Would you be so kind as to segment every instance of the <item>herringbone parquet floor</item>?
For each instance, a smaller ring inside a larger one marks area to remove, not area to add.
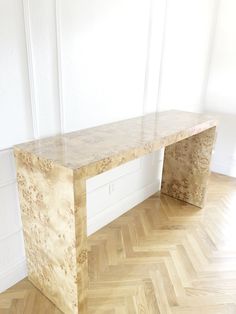
[[[212,174],[210,180],[207,205],[201,210],[192,206],[163,195],[155,195],[134,208],[93,235],[89,239],[89,270],[90,278],[89,301],[89,314],[132,314],[136,313],[153,314],[229,314],[236,313],[236,179],[216,174]],[[62,313],[25,279],[0,296],[0,314],[48,314],[52,313],[57,314]]]

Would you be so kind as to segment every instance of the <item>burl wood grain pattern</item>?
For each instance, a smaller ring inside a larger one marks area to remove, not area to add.
[[[30,281],[38,288],[61,310],[67,314],[87,314],[88,265],[87,239],[86,180],[89,178],[129,161],[200,133],[199,140],[190,141],[194,144],[196,154],[192,162],[196,162],[206,150],[200,148],[205,139],[201,140],[204,131],[215,127],[217,123],[215,119],[205,115],[174,111],[150,114],[146,116],[44,139],[16,146],[14,150],[17,167],[17,176],[29,275]],[[171,151],[167,147],[165,164],[172,169],[164,174],[165,182],[171,182],[170,175],[182,181],[182,177],[175,176],[175,165],[171,165],[172,161],[176,163],[175,158],[169,158]],[[194,178],[207,180],[207,173],[201,170],[202,162],[199,167],[192,168],[196,174]],[[187,201],[196,194],[195,189],[189,188],[189,195]],[[174,196],[180,198],[182,185],[177,185],[179,189]],[[179,157],[185,153],[183,149],[185,145],[180,144]],[[209,144],[209,153],[207,157],[207,169],[212,146]],[[185,162],[192,163],[187,158],[193,155],[186,155]],[[178,157],[177,166],[183,166],[180,162],[181,158]],[[172,183],[171,189],[175,188]],[[204,195],[205,190],[201,190]]]
[[[189,203],[202,208],[204,205],[207,185],[210,168],[210,164],[213,146],[215,139],[215,126],[205,131],[183,140],[166,147],[164,160],[161,192],[175,198]]]
[[[159,113],[155,113],[140,117],[78,131],[34,141],[17,146],[18,148],[31,153],[39,157],[55,162],[55,163],[69,168],[82,171],[88,176],[97,174],[115,167],[120,164],[136,158],[177,142],[212,127],[216,126],[217,123],[215,119],[207,115],[178,111],[173,110]]]
[[[75,204],[74,193],[73,170],[57,165],[50,161],[41,159],[29,153],[16,150],[15,149],[15,156],[17,167],[17,177],[23,227],[28,268],[28,279],[65,313],[78,313],[78,309],[79,299],[83,303],[83,294],[78,289],[81,285],[76,259],[79,265],[83,264],[83,270],[86,274],[86,263],[76,256],[79,251],[77,248],[79,226],[77,224],[80,206]],[[86,227],[81,232],[86,238]],[[86,293],[86,283],[83,282],[83,288]]]

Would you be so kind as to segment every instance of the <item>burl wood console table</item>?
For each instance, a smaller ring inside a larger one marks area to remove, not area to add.
[[[204,202],[217,121],[205,115],[176,111],[169,111],[156,114],[154,113],[145,116],[57,136],[52,137],[16,146],[14,150],[17,167],[17,175],[28,269],[30,281],[61,310],[68,314],[76,313],[83,314],[87,313],[87,306],[86,302],[88,282],[86,199],[86,179],[118,166],[136,158],[165,147],[165,152],[162,185],[162,192],[171,196],[199,207],[203,206]]]

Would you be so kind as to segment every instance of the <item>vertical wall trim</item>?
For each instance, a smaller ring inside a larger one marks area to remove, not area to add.
[[[210,33],[209,38],[209,45],[206,62],[205,71],[202,88],[201,103],[200,103],[202,112],[205,110],[206,106],[206,102],[207,92],[209,81],[211,67],[212,63],[212,59],[214,50],[214,45],[216,36],[216,32],[219,14],[220,2],[222,0],[215,0],[214,3],[213,15]]]
[[[57,63],[58,83],[59,103],[59,109],[60,129],[61,133],[64,133],[65,131],[64,111],[63,92],[63,88],[62,69],[62,65],[61,46],[61,22],[60,18],[61,14],[60,7],[60,0],[55,0],[55,13],[56,33],[56,39],[57,59]]]
[[[152,35],[153,21],[152,15],[153,5],[153,1],[155,0],[150,0],[149,22],[148,30],[147,47],[146,67],[145,74],[144,86],[143,103],[143,115],[146,113],[147,103],[148,86],[149,82],[149,72],[151,48]],[[160,94],[162,76],[163,62],[164,50],[166,33],[167,15],[167,4],[168,0],[161,0],[164,1],[164,12],[163,29],[161,37],[161,51],[160,62],[158,80],[157,90],[156,111],[158,111],[158,109]]]
[[[165,45],[166,37],[167,19],[168,1],[169,0],[165,0],[164,18],[164,23],[163,27],[162,40],[161,56],[160,61],[158,84],[157,89],[157,93],[156,108],[156,112],[157,112],[159,108],[160,96],[162,83],[163,71],[163,64]]]
[[[144,85],[143,100],[143,110],[142,114],[144,115],[146,114],[147,100],[148,83],[149,79],[149,69],[150,51],[152,35],[152,16],[153,0],[149,0],[149,23],[148,27],[147,44],[146,60],[145,71]]]
[[[29,83],[30,90],[31,108],[32,123],[33,131],[34,138],[39,138],[40,132],[39,134],[38,115],[38,109],[36,100],[35,85],[35,72],[33,58],[32,37],[31,32],[30,17],[30,13],[29,0],[22,0],[23,8],[24,25],[25,31],[26,44],[27,58],[28,67]]]

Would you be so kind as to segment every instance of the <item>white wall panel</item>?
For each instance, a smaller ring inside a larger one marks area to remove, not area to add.
[[[63,98],[65,117],[65,127],[66,131],[85,128],[92,126],[135,116],[141,115],[143,110],[143,100],[147,46],[147,42],[149,15],[149,1],[141,0],[94,0],[90,1],[82,0],[60,1],[61,7],[61,36],[63,91]]]
[[[219,121],[218,137],[216,142],[215,153],[213,158],[212,169],[217,172],[236,177],[236,141],[235,137],[236,131],[236,91],[235,87],[236,77],[236,21],[235,17],[236,7],[236,2],[233,0],[216,0],[219,2],[218,15],[216,21],[212,53],[208,77],[208,82],[206,90],[205,111],[213,113],[218,117]]]
[[[24,247],[22,231],[15,233],[8,237],[3,239],[5,240],[0,242],[0,293],[17,282],[23,279],[27,274]]]
[[[4,252],[5,253],[0,255],[0,272],[1,274],[3,269],[7,267],[7,269],[9,269],[11,265],[15,264],[23,259],[25,255],[24,254],[24,246],[22,236],[22,232],[18,232],[4,239],[4,241],[0,241],[0,252]]]
[[[211,112],[206,112],[214,116],[218,119],[219,123],[217,134],[217,138],[215,146],[214,153],[212,160],[212,171],[235,177],[236,177],[236,144],[235,140],[236,128],[236,115],[232,114]]]
[[[13,151],[10,149],[6,150],[4,150],[0,151],[0,187],[10,182],[16,181],[15,180],[16,176],[15,169],[15,164],[14,162]]]
[[[122,172],[122,169],[116,169],[120,171],[120,176],[116,179],[111,173],[111,177],[109,182],[102,182],[101,186],[96,186],[96,188],[88,192],[88,199],[87,203],[88,207],[88,220],[106,208],[111,206],[117,202],[121,199],[124,198],[138,190],[155,181],[160,179],[160,175],[161,174],[157,173],[158,162],[153,162],[154,155],[152,154],[141,158],[140,163],[140,167],[124,175]],[[97,181],[97,177],[95,177],[88,180],[90,184]],[[132,165],[132,161],[128,164]],[[108,175],[109,171],[105,174]]]
[[[38,0],[28,0],[24,2],[29,1],[29,6],[25,5],[28,11],[25,17],[29,19],[29,34],[28,38],[32,55],[32,67],[34,84],[33,84],[37,117],[38,132],[39,137],[49,136],[60,132],[60,118],[59,95],[58,77],[57,50],[56,21],[55,0],[40,0],[40,6]]]
[[[86,183],[86,191],[89,193],[95,190],[103,185],[107,184],[113,180],[115,180],[123,176],[129,175],[130,173],[137,172],[141,167],[141,160],[140,158],[126,163],[118,167],[112,169],[96,176],[96,177],[89,178]]]
[[[88,180],[87,181],[87,204],[88,234],[91,234],[111,221],[124,213],[134,206],[138,204],[154,193],[160,191],[163,161],[163,154],[164,150],[160,150],[160,151],[147,155],[135,161],[132,161],[126,164],[126,169],[123,168],[124,165],[116,168],[116,175],[119,173],[119,176],[114,175],[113,169]],[[130,169],[131,170],[124,175],[122,171]],[[132,167],[136,161],[136,167]]]
[[[209,45],[209,41],[211,34],[215,5],[215,0],[178,0],[167,0],[167,15],[165,37],[165,41],[160,94],[160,100],[158,110],[162,111],[170,109],[176,109],[188,111],[201,111],[202,107],[205,77],[206,73],[208,59]]]
[[[213,50],[209,75],[206,97],[206,110],[211,111],[228,114],[236,114],[236,91],[235,87],[236,77],[236,21],[235,17],[236,7],[236,0],[224,0],[220,2],[214,40]]]
[[[1,54],[0,61],[0,117],[0,149],[12,146],[12,145],[26,140],[32,137],[33,132],[32,127],[30,103],[30,97],[28,77],[27,58],[26,52],[25,35],[23,15],[22,2],[17,0],[0,0],[0,50]]]
[[[145,80],[144,103],[143,112],[144,114],[156,111],[158,103],[159,97],[159,87],[161,76],[162,69],[161,68],[163,56],[163,46],[165,38],[165,31],[167,7],[167,0],[150,0],[150,9],[149,26],[149,30],[147,46],[147,56],[146,71]]]
[[[1,223],[0,234],[0,239],[13,233],[19,230],[21,226],[21,223],[19,211],[19,206],[17,190],[16,183],[12,184],[8,184],[0,188],[0,219]]]

